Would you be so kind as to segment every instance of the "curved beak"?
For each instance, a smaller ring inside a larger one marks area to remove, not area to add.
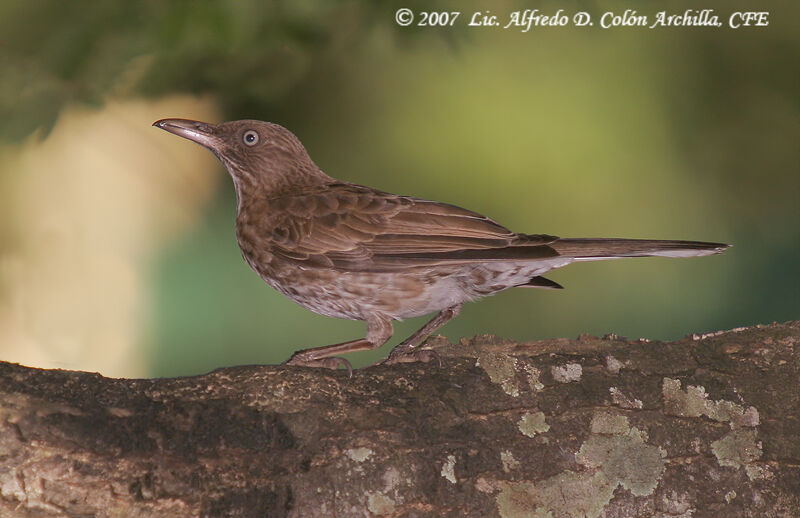
[[[163,119],[153,123],[154,126],[199,144],[213,151],[218,150],[223,140],[216,135],[216,127],[215,125],[197,121],[173,118],[174,119]]]

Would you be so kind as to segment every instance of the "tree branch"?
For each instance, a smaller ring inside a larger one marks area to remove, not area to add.
[[[612,336],[518,343],[483,335],[452,345],[439,336],[428,342],[442,357],[441,369],[434,363],[371,367],[353,373],[275,366],[250,366],[221,369],[199,377],[145,380],[116,380],[89,373],[35,369],[0,363],[0,516],[188,517],[435,516],[571,517],[576,516],[800,516],[800,321],[687,338],[676,342],[633,342]]]

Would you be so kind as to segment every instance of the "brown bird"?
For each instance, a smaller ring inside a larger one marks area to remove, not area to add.
[[[326,316],[366,321],[366,338],[298,351],[286,363],[334,368],[351,366],[339,354],[381,347],[393,334],[392,321],[438,312],[434,318],[392,350],[386,363],[431,359],[433,353],[416,348],[434,331],[459,314],[463,304],[514,287],[561,289],[560,285],[541,276],[548,271],[573,262],[643,256],[680,257],[702,256],[722,252],[728,245],[708,242],[618,239],[565,239],[543,234],[517,234],[482,215],[448,204],[388,193],[331,178],[316,165],[295,135],[278,124],[252,120],[226,122],[217,125],[182,119],[162,119],[153,125],[208,148],[222,161],[232,178],[237,196],[236,234],[244,259],[266,283],[305,308]]]

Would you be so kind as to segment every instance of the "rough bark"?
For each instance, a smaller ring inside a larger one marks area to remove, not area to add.
[[[632,516],[800,516],[800,321],[730,331],[668,343],[627,340],[613,336],[518,343],[483,335],[452,345],[440,337],[427,342],[441,355],[442,368],[434,363],[369,367],[353,373],[280,366],[248,366],[222,369],[197,377],[143,380],[108,379],[91,373],[35,369],[0,363],[0,516],[194,517],[433,516],[517,517]]]

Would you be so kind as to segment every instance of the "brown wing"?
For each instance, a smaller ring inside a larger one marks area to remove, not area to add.
[[[264,230],[272,237],[271,252],[284,258],[311,266],[317,266],[356,271],[396,271],[411,267],[470,262],[544,258],[559,255],[547,244],[557,240],[554,236],[516,234],[488,218],[476,213],[451,205],[390,194],[351,184],[333,184],[317,190],[269,200],[270,213],[275,215]]]

